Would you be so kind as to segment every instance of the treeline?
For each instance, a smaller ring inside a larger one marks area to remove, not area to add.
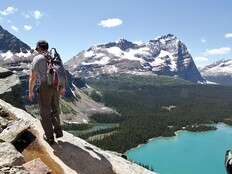
[[[91,116],[90,118],[95,121],[99,123],[118,123],[122,122],[125,118],[120,115],[116,113],[96,113],[92,115]]]

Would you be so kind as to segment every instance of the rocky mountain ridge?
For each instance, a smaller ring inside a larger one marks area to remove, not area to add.
[[[200,71],[203,77],[208,80],[222,85],[232,85],[232,59],[222,59],[203,68]]]
[[[67,68],[72,74],[86,78],[91,77],[97,77],[98,75],[107,74],[122,73],[150,75],[152,74],[173,76],[177,76],[186,80],[194,82],[203,82],[205,81],[200,74],[188,50],[184,43],[179,40],[175,35],[168,34],[149,41],[145,43],[139,45],[128,41],[124,39],[122,39],[116,42],[112,42],[91,47],[87,50],[81,52],[66,63]]]

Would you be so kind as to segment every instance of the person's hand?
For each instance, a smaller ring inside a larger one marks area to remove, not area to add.
[[[31,101],[32,102],[34,97],[34,93],[35,92],[31,91],[30,90],[28,98],[30,102]]]
[[[65,93],[65,88],[61,88],[59,91],[60,96],[63,97],[64,97]]]

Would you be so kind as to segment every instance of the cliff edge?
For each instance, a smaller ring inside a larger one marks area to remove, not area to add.
[[[115,154],[111,152],[103,150],[97,147],[92,145],[87,142],[64,131],[64,136],[57,141],[52,147],[43,140],[43,130],[39,121],[23,110],[17,108],[0,99],[0,149],[0,153],[5,154],[0,157],[0,173],[3,172],[13,173],[16,171],[22,174],[30,172],[36,172],[41,174],[45,173],[60,174],[152,174],[154,173]]]

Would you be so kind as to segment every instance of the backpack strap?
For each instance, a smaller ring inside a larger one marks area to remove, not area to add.
[[[60,56],[56,49],[57,48],[51,48],[50,52],[51,56],[53,51],[54,51],[54,59],[53,57],[54,60],[53,61],[58,64],[62,64],[62,61]]]

